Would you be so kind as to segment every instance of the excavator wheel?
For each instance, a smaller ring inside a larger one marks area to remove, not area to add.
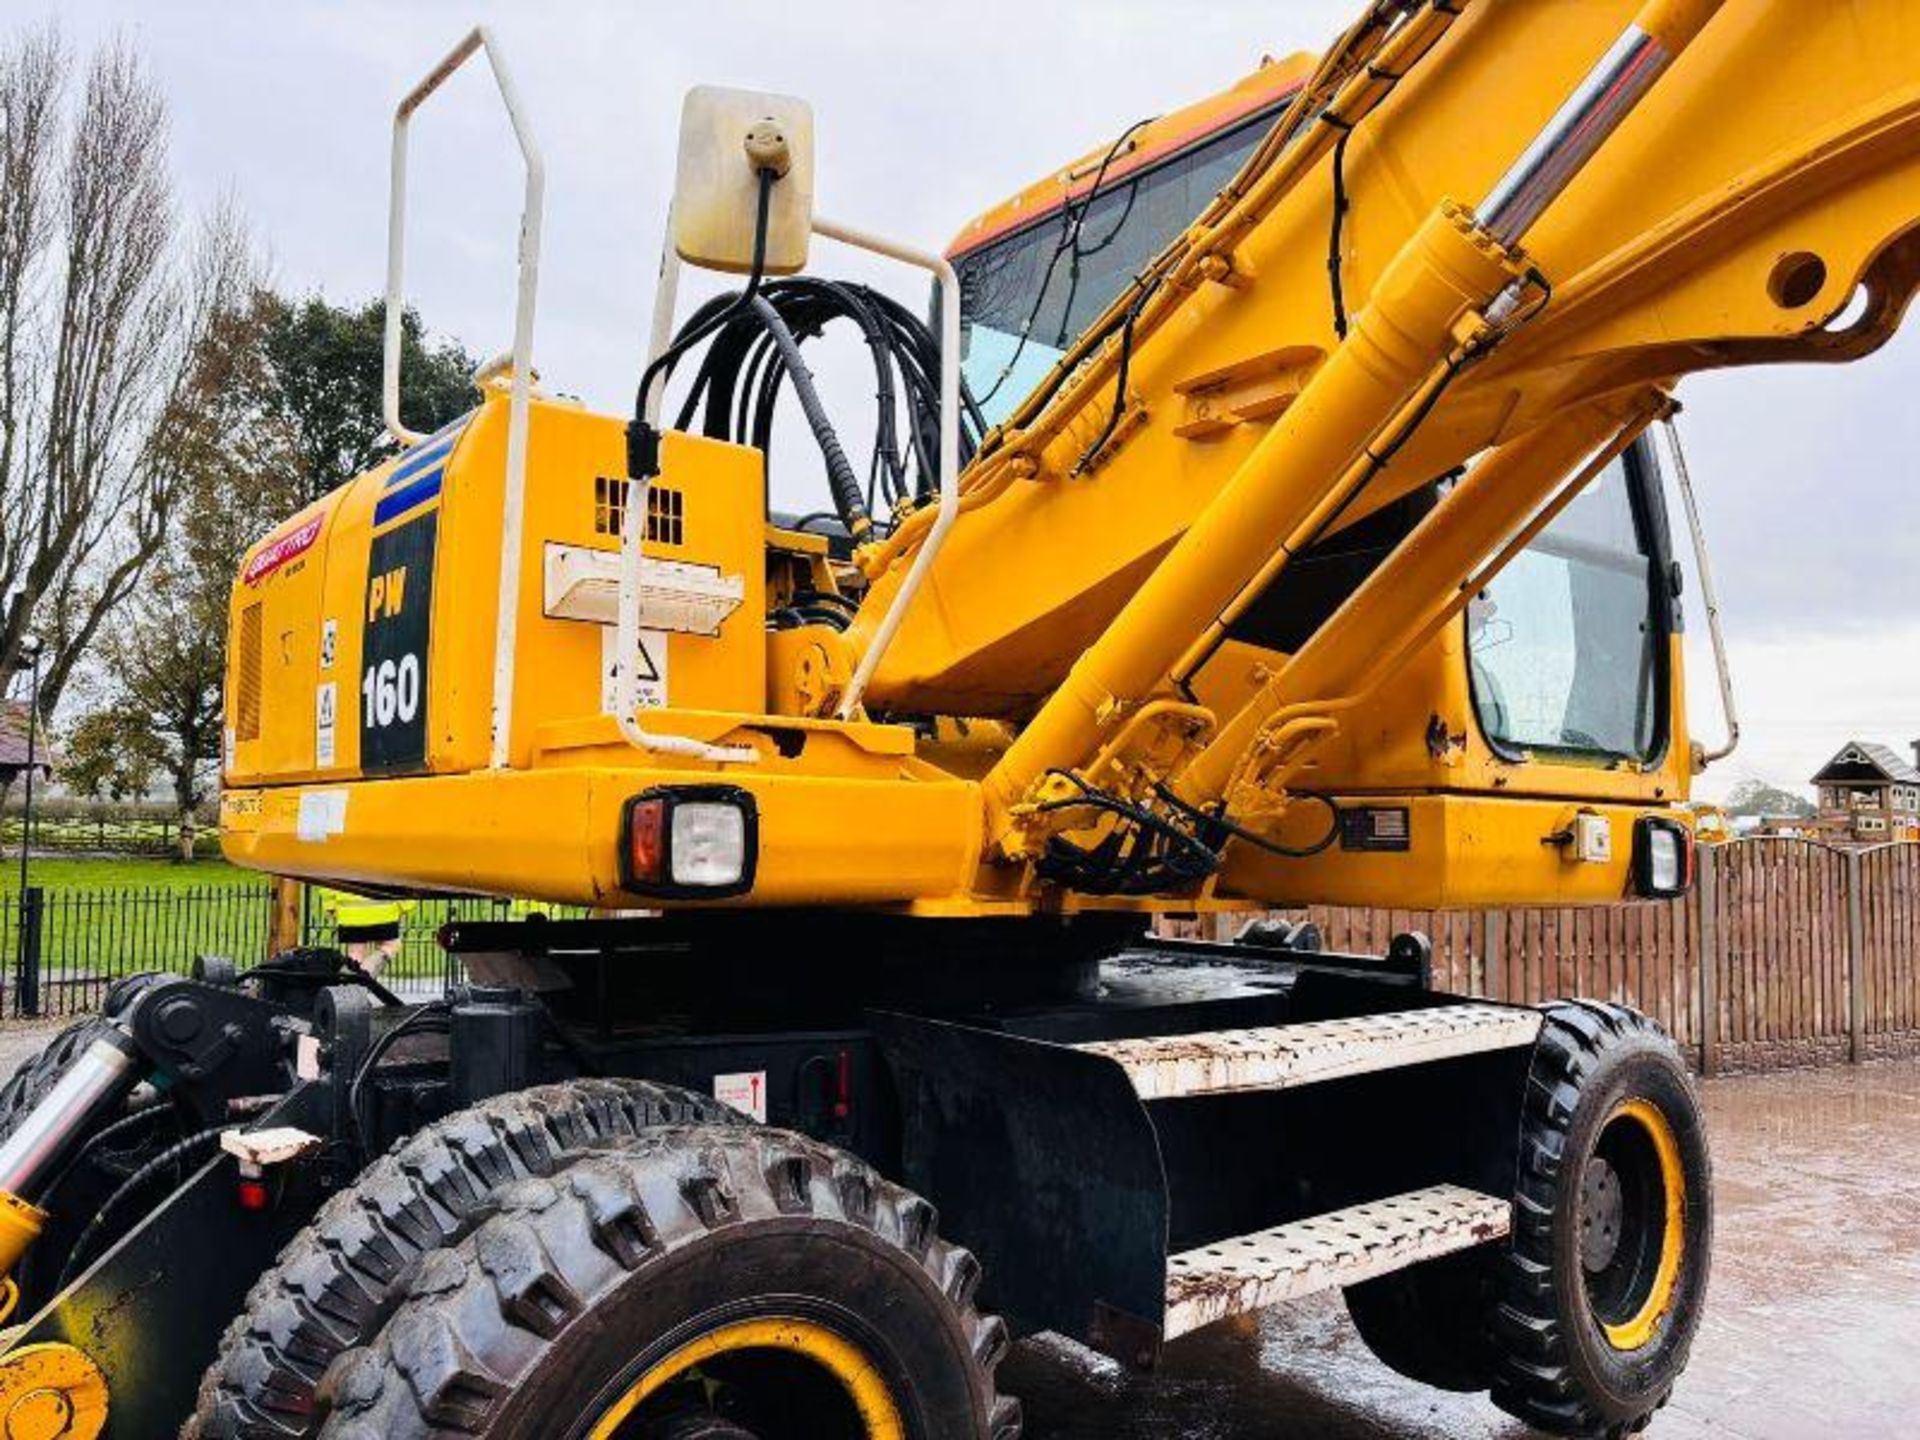
[[[1667,1399],[1687,1359],[1707,1291],[1712,1208],[1708,1151],[1693,1088],[1676,1047],[1654,1022],[1622,1006],[1589,1002],[1551,1004],[1534,1056],[1524,1107],[1513,1225],[1491,1327],[1498,1358],[1491,1389],[1494,1403],[1538,1429],[1565,1435],[1619,1437],[1639,1432]]]
[[[465,1238],[505,1190],[531,1177],[557,1174],[595,1148],[631,1139],[652,1127],[698,1123],[721,1127],[749,1122],[718,1101],[680,1088],[627,1079],[589,1079],[500,1095],[425,1127],[368,1167],[351,1186],[332,1197],[253,1288],[205,1376],[186,1434],[204,1440],[317,1435],[326,1414],[316,1395],[329,1366],[345,1351],[373,1340],[399,1303],[409,1279],[426,1257]]]
[[[586,1440],[1014,1440],[1020,1430],[1018,1403],[996,1395],[993,1373],[1008,1344],[1005,1325],[975,1308],[978,1262],[937,1235],[932,1207],[851,1157],[797,1135],[765,1128],[697,1126],[663,1129],[583,1158],[563,1172],[503,1189],[492,1214],[461,1244],[432,1253],[413,1275],[407,1298],[375,1342],[343,1360],[328,1380],[333,1412],[322,1434],[332,1440],[396,1440],[454,1433],[497,1440],[568,1436]]]

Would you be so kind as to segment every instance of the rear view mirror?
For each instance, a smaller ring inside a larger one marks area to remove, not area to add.
[[[770,275],[787,275],[805,267],[812,228],[813,172],[813,122],[810,104],[796,97],[699,85],[688,92],[683,107],[672,217],[672,243],[682,261],[710,269],[744,274],[752,270],[759,191],[758,170],[771,168],[778,177],[770,193],[764,271]]]

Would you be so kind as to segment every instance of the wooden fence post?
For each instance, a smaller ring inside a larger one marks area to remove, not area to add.
[[[1716,1074],[1718,1067],[1719,1016],[1717,1002],[1717,961],[1720,939],[1720,929],[1717,911],[1717,846],[1707,845],[1697,848],[1698,868],[1695,902],[1695,929],[1692,937],[1699,980],[1699,1024],[1702,1075]]]
[[[272,881],[271,908],[267,948],[269,958],[300,946],[302,942],[302,883],[287,877],[275,876]]]
[[[1864,898],[1864,854],[1856,849],[1846,853],[1847,958],[1848,976],[1847,980],[1849,1043],[1848,1054],[1850,1063],[1860,1063],[1864,1057],[1865,1009],[1864,971],[1865,967]]]
[[[1482,987],[1479,993],[1491,998],[1512,1002],[1517,998],[1507,993],[1506,982],[1508,971],[1505,961],[1505,941],[1506,913],[1499,909],[1489,909],[1483,912],[1484,920],[1482,948]]]

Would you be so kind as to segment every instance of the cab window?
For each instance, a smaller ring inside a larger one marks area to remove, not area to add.
[[[1560,758],[1652,764],[1666,745],[1667,639],[1671,626],[1657,483],[1651,453],[1641,444],[1610,466],[1470,603],[1467,614],[1470,684],[1479,726],[1495,750],[1511,758],[1538,751]]]

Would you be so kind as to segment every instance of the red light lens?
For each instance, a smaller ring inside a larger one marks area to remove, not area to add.
[[[255,1212],[265,1211],[268,1207],[270,1198],[267,1186],[263,1181],[243,1179],[238,1182],[237,1196],[240,1207],[244,1210]]]
[[[665,799],[651,798],[635,800],[628,809],[628,854],[631,877],[636,881],[659,884],[664,877],[667,805]]]

